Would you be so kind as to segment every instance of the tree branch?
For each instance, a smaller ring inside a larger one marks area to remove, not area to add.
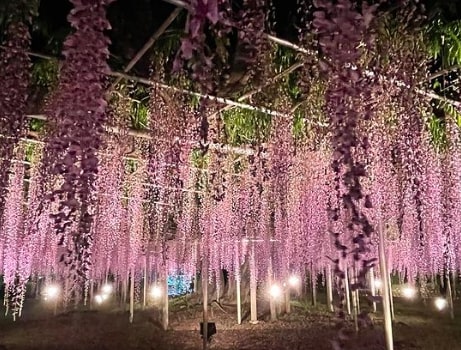
[[[452,72],[457,70],[461,69],[461,65],[456,65],[436,72],[428,77],[429,82],[430,81],[435,79],[441,76]]]
[[[176,18],[182,10],[180,7],[177,7],[150,38],[140,50],[127,65],[123,71],[124,73],[128,73],[144,55],[152,46],[165,31],[168,27]],[[114,87],[124,78],[119,77],[110,85],[109,91],[113,90]]]

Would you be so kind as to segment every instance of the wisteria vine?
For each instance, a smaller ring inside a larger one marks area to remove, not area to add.
[[[62,182],[58,189],[53,189],[50,199],[59,201],[58,212],[52,214],[57,232],[63,243],[67,235],[72,243],[62,258],[77,282],[84,282],[86,294],[88,290],[89,272],[91,261],[92,232],[91,227],[93,222],[95,206],[94,188],[98,170],[98,153],[101,149],[106,119],[106,106],[104,86],[104,77],[109,69],[107,64],[109,40],[103,32],[111,28],[106,17],[106,7],[112,0],[99,0],[91,4],[81,0],[72,0],[74,7],[69,15],[68,19],[75,31],[65,40],[63,52],[65,58],[59,80],[58,89],[49,108],[52,131],[47,143],[46,156],[50,166],[50,173],[58,177],[58,181],[62,176]]]

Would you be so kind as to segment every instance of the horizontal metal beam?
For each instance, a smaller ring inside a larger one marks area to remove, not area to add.
[[[209,143],[209,148],[223,153],[231,153],[243,155],[247,155],[246,156],[254,154],[254,150],[250,148],[245,148],[226,145],[213,143]],[[127,132],[128,135],[138,138],[144,138],[142,139],[152,140],[152,136],[147,132],[130,129]],[[126,131],[117,127],[112,127],[106,126],[105,129],[107,132],[115,134],[122,134],[126,132]],[[47,116],[43,114],[30,114],[25,116],[30,119],[35,119],[44,121],[48,120]],[[30,139],[26,139],[29,141],[40,143],[41,141]]]

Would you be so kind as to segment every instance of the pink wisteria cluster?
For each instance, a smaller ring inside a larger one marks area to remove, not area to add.
[[[461,269],[461,146],[458,126],[447,124],[448,144],[447,149],[435,149],[418,114],[406,114],[398,127],[375,115],[406,112],[404,102],[387,93],[379,75],[403,73],[382,69],[371,78],[366,74],[357,47],[374,47],[373,36],[367,31],[376,10],[363,5],[360,13],[348,0],[318,1],[315,24],[323,57],[319,66],[326,75],[326,113],[329,117],[330,142],[311,144],[294,143],[292,116],[276,116],[267,143],[261,139],[237,157],[229,156],[219,146],[226,139],[217,104],[202,104],[199,108],[191,107],[190,101],[165,94],[157,87],[151,90],[149,140],[136,143],[142,151],[128,157],[123,139],[106,139],[107,116],[104,83],[109,42],[104,33],[109,27],[105,10],[110,1],[73,0],[74,8],[69,18],[74,30],[66,42],[59,86],[48,108],[50,123],[44,146],[36,147],[36,154],[26,163],[22,147],[15,160],[11,159],[14,144],[8,144],[8,160],[11,174],[4,173],[6,188],[2,190],[5,210],[0,211],[0,274],[4,277],[9,309],[15,317],[20,314],[28,280],[42,278],[63,285],[66,300],[83,300],[91,286],[107,280],[115,281],[126,297],[128,281],[134,281],[138,296],[142,279],[180,273],[190,276],[206,272],[218,293],[224,289],[223,268],[236,280],[248,279],[253,287],[268,280],[284,282],[291,273],[300,275],[321,273],[334,262],[338,277],[344,278],[344,267],[357,265],[360,279],[353,289],[362,288],[367,271],[376,255],[377,240],[372,234],[375,227],[383,227],[389,267],[411,281],[420,276]],[[204,74],[210,67],[204,45],[207,23],[226,25],[227,1],[191,0],[187,36],[182,46],[181,57],[205,59],[205,66],[191,62],[203,90],[209,90]],[[28,63],[25,51],[29,42],[23,25],[14,28],[10,45],[20,51],[17,62],[2,51],[2,63],[7,66],[4,84],[15,84],[14,70],[27,68]],[[10,94],[18,110],[5,103],[4,91],[0,92],[2,125],[15,116],[22,123],[25,87],[21,82]],[[249,37],[262,42],[263,32],[255,23],[263,23],[262,2],[247,0],[256,21],[246,15],[242,20],[246,31],[245,44],[250,46]],[[20,132],[5,130],[16,141]],[[163,81],[162,72],[154,70],[154,77]],[[258,48],[248,49],[252,60]]]
[[[222,37],[231,30],[230,5],[229,0],[190,0],[187,2],[188,18],[185,30],[185,35],[182,40],[180,49],[174,63],[176,71],[180,71],[185,62],[192,73],[193,80],[198,82],[205,91],[213,91],[216,87],[214,81],[209,78],[215,67],[216,50],[213,50],[207,43],[207,38],[213,31],[218,37]]]
[[[26,120],[25,116],[30,76],[31,61],[28,53],[31,43],[31,39],[28,26],[31,22],[31,14],[35,12],[36,1],[19,0],[5,4],[5,12],[9,14],[4,18],[7,26],[5,40],[1,43],[0,54],[0,69],[2,76],[0,91],[0,202],[0,213],[3,213],[8,186],[8,172],[10,168],[9,160],[15,156],[15,149],[19,140],[26,132]]]
[[[284,281],[290,273],[304,275],[307,271],[322,272],[331,262],[328,257],[334,256],[336,248],[329,234],[328,203],[336,199],[330,188],[334,175],[330,167],[331,152],[328,148],[300,149],[289,157],[292,166],[287,168],[285,196],[277,192],[277,187],[271,190],[264,178],[264,165],[254,166],[248,165],[245,171],[230,176],[227,185],[226,196],[220,201],[216,201],[208,194],[194,190],[200,169],[189,168],[190,175],[183,188],[183,199],[175,236],[150,235],[148,201],[149,188],[145,165],[139,163],[134,173],[128,173],[119,165],[127,162],[116,148],[102,160],[97,185],[98,190],[92,251],[91,281],[104,281],[109,276],[124,286],[132,274],[138,280],[143,273],[146,262],[149,274],[157,274],[167,267],[169,274],[184,273],[191,276],[200,271],[201,257],[207,256],[210,281],[222,286],[221,269],[226,269],[232,278],[250,278],[254,283],[266,281],[269,277],[275,281]],[[460,232],[456,214],[461,204],[459,185],[449,187],[461,172],[459,163],[451,160],[447,169],[447,158],[454,159],[461,153],[458,141],[451,143],[449,155],[432,150],[426,153],[422,176],[425,189],[422,199],[425,208],[423,215],[424,242],[420,241],[419,229],[411,220],[414,216],[414,207],[399,204],[399,169],[390,161],[378,161],[368,181],[373,189],[373,200],[381,206],[366,209],[374,227],[381,222],[384,226],[390,269],[407,275],[410,280],[446,270],[453,271],[461,267]],[[28,221],[40,200],[37,195],[41,157],[37,157],[26,182],[23,167],[19,162],[14,164],[3,222],[0,244],[1,269],[8,286],[22,285],[32,276],[42,276],[64,284],[67,275],[64,266],[59,261],[63,250],[73,246],[69,238],[61,242],[54,234],[48,212],[57,209],[49,207],[32,226]],[[288,220],[280,221],[273,201],[268,196],[276,195],[284,201],[283,210]],[[19,311],[22,288],[10,287],[9,297]],[[268,153],[261,153],[253,160],[269,165],[263,161]],[[372,239],[371,256],[375,253],[376,242]],[[200,205],[196,196],[205,196]],[[28,198],[26,207],[22,206],[23,198]],[[398,220],[401,215],[403,224],[399,227]],[[424,251],[417,249],[422,243]],[[450,227],[445,219],[450,218]]]
[[[52,213],[55,228],[62,244],[66,248],[61,258],[68,267],[70,273],[78,281],[84,281],[87,295],[93,236],[92,228],[95,206],[95,186],[99,160],[98,153],[103,143],[104,127],[107,117],[104,84],[104,78],[109,69],[107,64],[109,40],[104,32],[111,27],[106,17],[106,7],[112,0],[100,0],[91,3],[81,0],[72,0],[74,7],[67,18],[75,31],[65,40],[63,52],[65,58],[59,79],[58,89],[48,109],[51,125],[51,131],[47,141],[45,159],[45,168],[61,184],[50,193],[50,200],[59,202],[58,211]],[[79,296],[78,291],[75,296]]]
[[[340,292],[339,317],[344,320],[345,277],[344,262],[349,256],[353,258],[353,265],[357,272],[355,282],[351,286],[352,291],[366,288],[366,276],[375,259],[367,256],[370,251],[370,242],[374,229],[365,209],[372,207],[369,193],[364,192],[363,181],[367,175],[364,161],[360,157],[361,152],[367,153],[368,137],[359,131],[360,124],[371,119],[372,109],[369,103],[373,82],[365,76],[361,62],[362,53],[358,48],[362,45],[371,50],[375,47],[374,37],[370,31],[370,25],[375,16],[376,6],[369,6],[364,3],[359,11],[356,4],[348,0],[339,0],[337,4],[319,0],[314,3],[318,9],[314,14],[315,18],[313,24],[319,35],[319,42],[324,58],[320,64],[321,70],[330,77],[326,94],[326,107],[331,126],[332,168],[335,174],[335,190],[339,201],[333,200],[329,209],[331,223],[329,230],[333,236],[335,246],[339,253],[339,258],[334,257],[335,273],[340,280]],[[339,334],[339,340],[334,343],[335,348],[341,348],[344,335]]]

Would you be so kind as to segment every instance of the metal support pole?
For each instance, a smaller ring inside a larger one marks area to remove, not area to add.
[[[385,251],[385,244],[383,226],[382,220],[380,217],[378,230],[379,238],[379,261],[381,274],[382,278],[383,288],[383,304],[384,324],[385,332],[386,350],[394,350],[393,339],[392,321],[391,310],[391,304],[390,281],[387,265]]]
[[[395,320],[394,305],[393,300],[392,283],[391,275],[389,272],[388,277],[388,292],[389,296],[391,313],[391,318],[393,322]]]
[[[333,298],[332,281],[332,274],[331,267],[332,266],[328,265],[326,271],[326,282],[327,302],[327,307],[330,312],[334,312]]]
[[[240,280],[240,276],[236,278],[236,285],[237,303],[237,322],[240,326],[242,320],[241,309],[241,295]]]
[[[147,303],[147,288],[148,284],[147,277],[147,254],[144,258],[144,267],[143,290],[143,310],[145,310]]]
[[[163,283],[163,291],[162,295],[164,299],[163,305],[162,318],[162,327],[164,331],[168,330],[169,322],[169,306],[168,285],[168,275],[167,266],[165,266],[164,280]]]
[[[257,314],[257,288],[256,271],[255,254],[254,243],[253,243],[251,252],[250,257],[250,323],[254,324],[258,323]]]
[[[130,284],[130,307],[129,305],[130,311],[129,322],[132,323],[134,318],[134,268],[131,269]]]
[[[208,346],[208,268],[204,258],[202,265],[202,281],[203,303],[203,330],[202,334],[203,338],[203,350],[206,350]]]
[[[454,314],[453,297],[452,288],[451,286],[450,273],[447,273],[447,277],[446,281],[447,285],[447,295],[448,303],[450,314],[451,319],[454,319]]]
[[[275,298],[271,296],[269,300],[270,311],[271,321],[275,321],[277,320],[277,316],[276,303]],[[268,276],[267,280],[268,286],[268,290],[271,288],[272,284],[272,261],[269,262],[268,271]]]
[[[373,306],[373,311],[375,314],[377,310],[377,306],[374,298],[376,295],[374,271],[374,269],[372,266],[369,271],[369,280],[371,295],[373,297],[372,308]]]
[[[312,305],[315,307],[317,304],[317,275],[312,266],[312,263],[311,266],[311,277],[312,295]]]
[[[291,313],[291,309],[290,298],[291,290],[289,286],[288,285],[285,291],[285,311],[288,315],[289,314]]]
[[[347,267],[345,268],[344,269],[345,277],[344,282],[345,280],[345,290],[346,306],[348,314],[351,315],[351,303],[350,299],[351,297],[349,279],[349,275]]]

